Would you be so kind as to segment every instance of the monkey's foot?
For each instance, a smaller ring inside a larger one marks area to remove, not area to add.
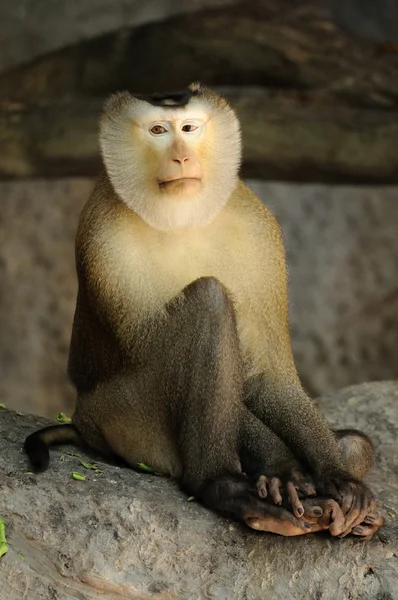
[[[288,537],[301,535],[318,531],[322,529],[328,529],[328,524],[320,528],[319,521],[323,515],[323,511],[322,507],[313,502],[307,504],[307,500],[303,500],[303,514],[302,518],[297,519],[290,511],[282,507],[277,507],[268,502],[263,502],[263,514],[251,515],[246,515],[245,522],[248,526],[254,529],[266,532],[276,533]]]
[[[259,498],[250,481],[246,476],[240,474],[226,476],[213,480],[208,481],[199,491],[197,495],[204,505],[245,523],[251,528],[287,536],[300,535],[311,531],[312,525],[306,518],[298,518],[289,510],[281,506],[277,506],[273,503]],[[322,510],[312,504],[306,513],[315,520],[317,514],[323,515]]]
[[[316,493],[315,487],[311,477],[298,471],[294,470],[288,477],[283,480],[277,477],[268,477],[264,475],[260,475],[256,482],[257,492],[261,498],[270,498],[276,505],[281,505],[283,501],[287,499],[292,508],[293,512],[296,517],[301,518],[304,514],[304,508],[299,496],[314,496]]]
[[[339,504],[334,499],[317,497],[303,499],[302,504],[304,512],[302,518],[296,519],[292,513],[286,509],[278,508],[281,512],[278,514],[267,513],[261,516],[248,516],[245,520],[246,524],[253,529],[280,534],[286,536],[295,536],[329,530],[332,536],[336,535],[335,531],[338,531],[344,528],[345,520],[345,516]],[[366,516],[363,523],[353,528],[349,533],[364,540],[370,539],[376,532],[383,523],[383,519],[376,512]],[[345,534],[339,536],[343,538]]]

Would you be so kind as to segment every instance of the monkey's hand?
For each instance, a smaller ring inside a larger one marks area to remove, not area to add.
[[[317,492],[334,500],[338,503],[344,516],[344,522],[340,519],[332,519],[329,528],[331,535],[344,537],[350,533],[358,535],[373,535],[373,533],[367,533],[368,529],[367,525],[378,528],[383,523],[383,519],[378,515],[376,508],[375,500],[372,492],[364,483],[353,478],[349,475],[342,472],[338,472],[322,476],[321,481],[316,480],[316,484]]]
[[[298,470],[297,468],[292,468],[286,476],[278,477],[268,477],[262,474],[257,477],[256,486],[258,493],[261,498],[268,498],[278,505],[286,504],[286,499],[291,506],[294,514],[298,518],[303,517],[305,510],[300,498],[315,495],[316,491],[314,483],[311,477],[307,474]]]
[[[345,516],[340,506],[334,499],[316,497],[304,499],[303,503],[305,510],[305,519],[312,525],[311,532],[314,533],[318,531],[344,528],[345,524]],[[353,528],[349,533],[350,533],[365,540],[370,539],[384,522],[383,518],[376,511],[373,513],[369,513],[361,524]],[[322,517],[315,517],[311,516],[311,508],[313,515],[317,509],[317,516],[319,509],[322,509]],[[348,535],[343,533],[341,537]]]

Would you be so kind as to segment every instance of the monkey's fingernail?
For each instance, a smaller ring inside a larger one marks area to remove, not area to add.
[[[310,523],[306,522],[304,522],[304,526],[309,529],[313,528],[312,527],[312,525]]]
[[[322,508],[318,507],[314,507],[313,509],[313,513],[316,515],[320,516],[324,513],[323,512]]]
[[[353,529],[353,533],[360,534],[364,533],[363,532],[363,528],[358,526],[357,526]]]
[[[375,523],[376,520],[375,517],[369,516],[366,517],[366,522],[371,523]]]
[[[300,505],[297,509],[298,514],[301,516],[304,514],[304,508],[301,506]]]

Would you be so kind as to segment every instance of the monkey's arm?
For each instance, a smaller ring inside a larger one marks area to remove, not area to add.
[[[107,336],[105,346],[111,345],[124,357],[131,359],[137,358],[145,345],[151,338],[151,319],[156,322],[156,330],[161,324],[161,314],[156,314],[150,303],[150,293],[142,300],[142,292],[147,286],[144,262],[135,242],[134,228],[137,217],[117,199],[107,179],[103,176],[81,214],[76,240],[76,263],[79,286],[78,309],[75,315],[75,320],[82,320],[81,326],[76,321],[73,329],[72,346],[75,340],[73,336],[82,333],[81,339],[75,341],[78,349],[87,344],[85,339],[90,338],[88,327],[96,329],[93,338],[97,339],[99,330]],[[97,344],[92,354],[94,359],[101,350]],[[105,358],[108,362],[114,359],[113,355]],[[139,339],[140,348],[136,346]]]
[[[352,477],[345,467],[337,440],[319,412],[302,387],[295,366],[291,348],[288,321],[287,290],[287,282],[284,251],[279,228],[270,215],[266,214],[265,240],[260,248],[264,270],[257,293],[263,302],[256,315],[260,339],[264,340],[263,345],[256,353],[259,358],[256,368],[258,374],[250,378],[246,383],[245,397],[248,408],[272,430],[308,468],[314,479],[318,492],[331,496],[340,502],[346,515],[345,531],[359,524],[373,508],[374,501],[371,493],[365,485]]]
[[[284,499],[288,507],[290,505],[296,517],[301,517],[304,513],[304,508],[299,496],[314,496],[316,492],[312,479],[289,449],[276,434],[272,431],[244,405],[239,419],[240,425],[240,444],[239,455],[243,471],[250,477],[255,484],[260,498],[269,498],[276,504],[281,504]]]

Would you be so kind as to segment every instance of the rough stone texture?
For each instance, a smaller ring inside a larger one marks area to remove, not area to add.
[[[321,533],[293,539],[257,533],[213,513],[190,501],[168,480],[101,463],[101,474],[85,470],[78,457],[67,455],[67,449],[53,449],[50,470],[38,476],[29,475],[27,462],[20,448],[25,435],[42,424],[42,420],[7,411],[0,411],[0,515],[5,521],[9,552],[0,559],[0,600],[89,600],[100,597],[105,600],[154,598],[175,599],[254,600],[268,598],[274,600],[398,600],[398,529],[396,516],[398,512],[398,383],[386,382],[363,385],[347,389],[321,400],[320,405],[331,426],[358,426],[372,436],[377,448],[377,461],[369,481],[381,502],[386,525],[368,544],[352,539],[337,540]],[[85,471],[86,481],[75,481],[70,478],[71,471]]]
[[[79,214],[92,188],[92,182],[87,180],[63,180],[55,184],[43,181],[1,187],[0,243],[0,396],[11,408],[28,410],[34,413],[52,416],[63,407],[68,410],[73,405],[74,397],[73,391],[66,378],[66,365],[77,290],[77,280],[75,272],[74,241]]]
[[[324,0],[330,7],[333,15],[337,23],[349,30],[361,35],[372,38],[380,43],[398,43],[398,3],[394,0],[380,0],[376,3],[372,0]]]
[[[271,181],[373,184],[398,184],[398,110],[370,109],[361,107],[323,102],[316,96],[304,96],[298,91],[277,92],[255,87],[218,88],[238,114],[241,126],[244,151],[242,166],[242,176]],[[98,142],[98,123],[106,97],[43,101],[38,104],[22,104],[0,100],[0,180],[24,178],[51,178],[73,176],[91,177],[97,174],[101,164]],[[398,81],[398,68],[393,75],[393,81]],[[398,96],[398,86],[394,95]],[[154,66],[150,71],[157,72]]]
[[[396,350],[398,346],[398,218],[397,188],[357,187],[329,187],[318,185],[295,186],[282,184],[264,184],[256,182],[250,185],[276,215],[283,228],[289,272],[289,294],[293,348],[298,367],[305,383],[314,395],[363,381],[389,379],[398,377]]]
[[[165,19],[173,15],[185,12],[192,12],[202,8],[230,4],[235,0],[162,0],[86,0],[82,3],[78,0],[35,0],[37,1],[25,0],[13,3],[8,0],[0,0],[0,21],[2,25],[0,32],[0,72],[62,47],[105,33],[129,26],[137,26],[149,22]]]
[[[303,104],[308,103],[308,95],[315,91],[318,101],[335,102],[339,100],[352,106],[391,109],[397,108],[397,78],[398,64],[395,54],[377,51],[374,42],[348,34],[332,22],[328,11],[319,0],[245,0],[239,3],[223,0],[190,3],[185,0],[179,14],[171,18],[129,28],[129,24],[106,35],[99,34],[92,39],[69,45],[55,52],[47,52],[40,58],[0,76],[0,99],[30,103],[51,98],[76,97],[97,97],[123,89],[146,93],[157,91],[178,89],[198,79],[212,86],[258,86],[274,90],[296,90]],[[45,28],[49,44],[60,44],[50,28]],[[171,13],[178,3],[168,2]],[[184,8],[200,8],[204,10],[190,12]],[[116,14],[119,0],[113,4]],[[39,0],[37,7],[49,0]],[[74,7],[72,0],[65,8]],[[145,8],[154,2],[146,1]],[[65,18],[60,26],[65,28]]]
[[[373,183],[398,183],[398,62],[396,52],[378,52],[374,43],[354,38],[335,26],[319,0],[268,0],[264,2],[246,0],[235,6],[224,5],[188,14],[184,12],[172,18],[132,28],[125,27],[45,55],[0,76],[0,178],[37,177],[92,176],[97,172],[99,161],[97,137],[99,115],[108,93],[125,89],[142,92],[179,89],[198,79],[223,91],[240,116],[245,150],[242,173],[248,177],[271,180]],[[58,39],[50,25],[51,40]],[[75,9],[74,1],[66,5]]]
[[[290,275],[289,291],[293,345],[297,363],[304,382],[311,393],[316,394],[366,380],[398,378],[396,351],[398,345],[398,296],[396,274],[398,270],[398,188],[361,188],[264,184],[252,182],[252,186],[276,214],[284,230]],[[0,220],[0,399],[12,408],[52,417],[60,410],[72,411],[74,395],[66,380],[66,363],[77,287],[74,263],[74,239],[79,213],[92,187],[92,180],[31,181],[0,184],[1,211]]]

